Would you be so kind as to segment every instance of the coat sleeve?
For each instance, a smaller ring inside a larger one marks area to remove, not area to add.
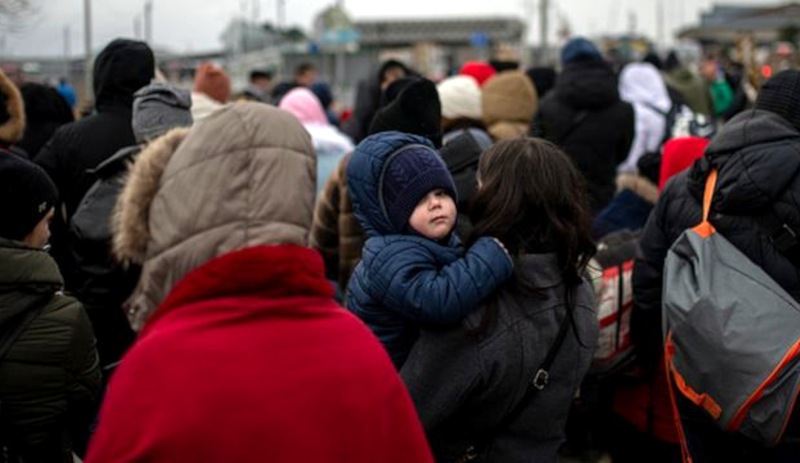
[[[324,259],[327,278],[334,281],[338,280],[340,239],[338,225],[340,213],[339,207],[340,201],[339,176],[341,168],[338,168],[327,181],[315,208],[310,237],[310,245],[320,252]]]
[[[373,268],[375,285],[369,288],[373,299],[381,302],[383,306],[401,313],[405,317],[418,323],[447,325],[459,322],[513,274],[513,263],[505,250],[492,238],[482,237],[467,251],[464,257],[440,268],[432,262],[428,250],[418,247],[409,246],[407,242],[396,242],[388,245],[380,251],[382,255],[376,256],[373,262],[378,262],[379,268]]]
[[[663,269],[667,253],[672,244],[665,231],[665,216],[670,195],[670,188],[667,188],[657,203],[644,228],[640,241],[640,256],[635,262],[633,277],[633,289],[634,305],[631,322],[631,334],[641,365],[647,369],[656,368],[661,354],[663,337],[661,328],[662,310],[662,287]]]
[[[464,331],[461,325],[442,331],[423,330],[409,357],[402,367],[401,375],[415,404],[424,428],[428,433],[458,411],[481,382],[481,372],[477,344]]]
[[[73,319],[72,336],[67,362],[67,369],[69,381],[67,385],[67,397],[69,413],[71,423],[69,427],[73,440],[81,449],[85,444],[86,437],[85,433],[94,419],[99,405],[102,387],[102,382],[96,343],[91,324],[83,308],[75,301],[79,314]]]

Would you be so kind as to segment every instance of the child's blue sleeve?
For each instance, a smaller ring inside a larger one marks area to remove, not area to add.
[[[385,256],[397,255],[396,258],[379,259],[382,263],[379,269],[374,269],[381,277],[373,278],[375,285],[370,292],[383,306],[401,313],[405,317],[418,323],[431,324],[452,324],[458,322],[472,311],[500,285],[513,274],[513,263],[506,251],[492,238],[482,237],[466,252],[465,256],[443,267],[436,267],[425,249],[410,247],[405,242],[392,243],[382,250]]]

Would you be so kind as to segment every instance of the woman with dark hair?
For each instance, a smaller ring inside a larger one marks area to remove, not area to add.
[[[485,461],[510,462],[522,461],[555,462],[564,437],[564,430],[572,399],[590,363],[598,334],[592,287],[582,276],[588,261],[595,251],[589,228],[590,214],[582,177],[568,157],[551,143],[539,139],[516,139],[496,143],[481,156],[478,172],[480,183],[471,214],[474,226],[471,242],[480,236],[495,236],[503,242],[515,261],[515,276],[495,293],[486,304],[455,327],[444,330],[423,330],[401,372],[413,398],[438,462],[458,461],[470,455]]]

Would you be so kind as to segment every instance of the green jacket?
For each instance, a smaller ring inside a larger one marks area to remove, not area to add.
[[[677,90],[684,98],[687,104],[693,112],[709,117],[713,116],[713,104],[709,84],[700,76],[683,67],[679,67],[665,74],[665,80],[667,84]]]
[[[63,281],[55,262],[46,252],[25,247],[22,243],[0,238],[0,333],[11,328],[20,315],[30,310],[41,310],[0,361],[0,434],[25,462],[61,461],[61,457],[73,450],[81,452],[86,443],[89,427],[95,415],[101,390],[101,376],[92,327],[80,303],[76,300],[60,293]]]

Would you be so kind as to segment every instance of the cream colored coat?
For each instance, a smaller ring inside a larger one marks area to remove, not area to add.
[[[273,107],[257,103],[241,103],[222,108],[190,129],[176,129],[155,141],[139,155],[117,204],[114,219],[114,253],[120,260],[141,264],[142,272],[139,283],[129,302],[129,318],[134,330],[140,330],[149,316],[163,301],[178,281],[189,272],[216,257],[235,250],[259,245],[289,243],[306,245],[313,214],[316,177],[316,161],[310,137],[295,117]]]

